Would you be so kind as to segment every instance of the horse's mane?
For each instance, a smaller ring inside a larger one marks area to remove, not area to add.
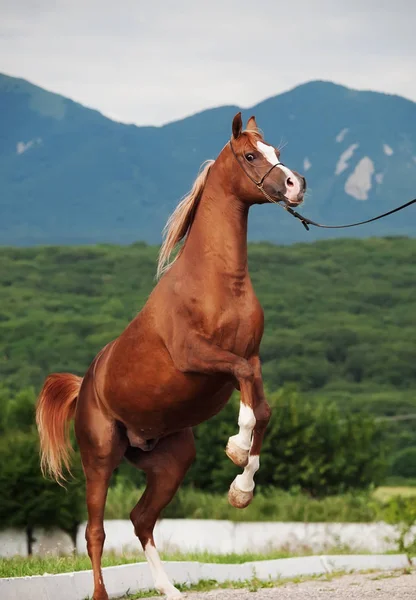
[[[173,213],[169,218],[163,231],[164,240],[159,253],[157,273],[158,279],[172,265],[179,256],[182,250],[183,246],[179,251],[174,259],[170,260],[171,255],[177,244],[185,238],[192,224],[195,215],[195,211],[205,186],[210,169],[215,160],[208,160],[201,165],[200,170],[191,190],[180,202]]]

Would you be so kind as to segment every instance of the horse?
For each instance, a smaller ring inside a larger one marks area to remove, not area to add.
[[[225,453],[242,471],[231,484],[228,494],[229,502],[236,508],[245,508],[253,498],[254,476],[259,467],[259,456],[270,413],[263,387],[259,350],[264,328],[264,314],[249,277],[247,257],[247,228],[249,207],[255,204],[282,202],[288,207],[299,205],[303,201],[306,185],[305,178],[281,164],[279,150],[265,142],[253,116],[249,119],[244,130],[240,112],[233,119],[231,137],[215,160],[204,164],[189,194],[179,203],[166,225],[158,262],[158,280],[143,308],[120,335],[98,353],[83,378],[69,373],[50,374],[45,380],[36,405],[36,420],[39,434],[42,471],[60,481],[70,469],[71,445],[69,437],[69,422],[74,419],[76,436],[86,481],[86,501],[88,513],[86,532],[87,551],[92,564],[94,584],[93,600],[109,600],[100,568],[105,536],[103,521],[107,491],[112,473],[124,458],[146,474],[146,488],[130,516],[152,573],[155,588],[170,600],[177,600],[182,596],[168,578],[154,543],[153,530],[160,513],[173,498],[196,454],[192,428],[215,415],[224,407],[235,389],[241,392],[237,434],[229,437]]]

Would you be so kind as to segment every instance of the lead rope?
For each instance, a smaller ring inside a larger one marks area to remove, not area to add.
[[[310,230],[309,225],[326,229],[337,229],[354,227],[360,225],[370,223],[395,213],[416,203],[416,198],[394,209],[370,219],[345,225],[322,225],[302,215],[288,205],[286,200],[273,199],[264,189],[263,184],[265,179],[275,167],[277,167],[283,163],[278,163],[270,168],[261,179],[260,181],[256,181],[245,169],[239,160],[230,139],[230,146],[233,154],[238,164],[245,174],[256,186],[266,198],[270,202],[278,205],[288,212],[294,217],[301,221],[306,230]],[[280,202],[286,202],[283,204]]]

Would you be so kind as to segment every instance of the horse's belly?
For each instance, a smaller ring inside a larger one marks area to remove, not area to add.
[[[229,399],[234,389],[234,385],[229,383],[222,386],[214,393],[207,395],[207,391],[201,391],[200,395],[176,402],[155,402],[154,411],[144,413],[139,410],[130,414],[125,423],[130,446],[136,447],[144,451],[151,451],[157,444],[160,438],[185,428],[195,426],[209,419],[221,411]]]
[[[209,419],[218,413],[225,405],[228,401],[235,388],[233,382],[227,381],[226,383],[222,382],[214,386],[209,382],[198,391],[184,400],[173,404],[166,409],[168,413],[172,411],[173,419],[177,416],[184,421],[188,422],[188,426],[194,426]]]
[[[161,371],[152,373],[148,370],[143,370],[143,377],[133,377],[129,386],[114,384],[106,395],[109,407],[114,415],[125,424],[133,445],[141,446],[145,441],[160,437],[187,427],[191,427],[209,419],[220,411],[228,401],[234,389],[234,384],[227,375],[214,375],[184,374],[168,367]],[[132,441],[135,437],[137,444]]]

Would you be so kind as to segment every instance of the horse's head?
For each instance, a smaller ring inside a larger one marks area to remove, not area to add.
[[[291,170],[280,162],[280,150],[266,143],[258,128],[254,117],[250,118],[244,131],[240,112],[233,118],[232,129],[232,137],[228,146],[231,151],[228,159],[232,172],[231,180],[234,192],[242,200],[250,204],[263,203],[273,201],[283,201],[290,206],[298,206],[303,200],[306,188],[306,179],[296,172]]]

